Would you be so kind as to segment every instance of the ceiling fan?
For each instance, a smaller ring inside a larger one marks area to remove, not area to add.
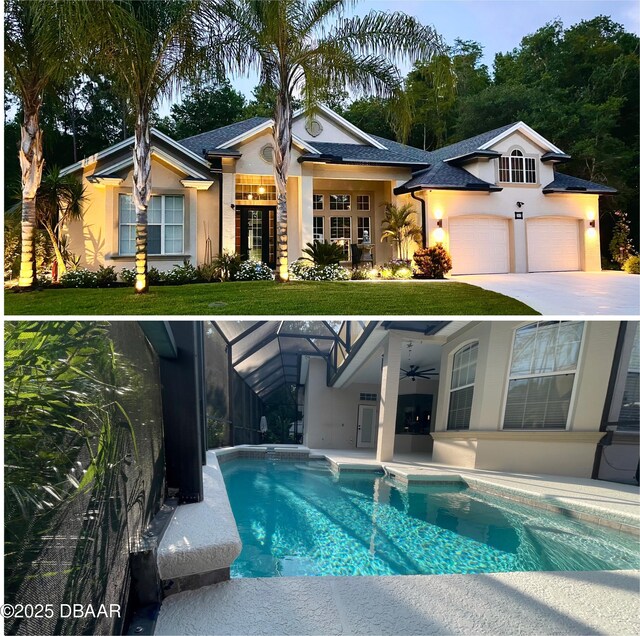
[[[431,379],[432,376],[437,376],[440,374],[435,371],[435,367],[427,369],[420,369],[420,365],[409,365],[409,369],[406,370],[401,368],[400,371],[401,371],[400,380],[404,379],[409,378],[415,383],[416,378],[421,379]]]

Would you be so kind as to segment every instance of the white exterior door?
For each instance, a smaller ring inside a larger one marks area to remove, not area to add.
[[[558,271],[571,271],[580,269],[579,232],[579,225],[577,220],[570,218],[539,218],[527,220],[528,271],[533,272]]]
[[[375,435],[376,429],[376,407],[371,405],[359,405],[358,410],[358,418],[357,447],[362,448],[374,448],[376,441]]]
[[[452,261],[452,274],[509,273],[509,229],[507,220],[503,219],[477,217],[479,218],[453,218],[449,220],[450,243],[450,250]]]

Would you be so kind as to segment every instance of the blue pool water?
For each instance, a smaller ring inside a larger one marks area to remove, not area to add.
[[[640,549],[634,537],[474,491],[461,485],[398,484],[384,475],[371,472],[344,472],[337,476],[321,461],[303,462],[236,460],[222,465],[222,472],[243,545],[242,553],[232,566],[232,577],[474,573],[524,571],[630,569],[640,567]]]

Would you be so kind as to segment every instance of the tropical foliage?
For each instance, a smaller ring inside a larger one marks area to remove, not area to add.
[[[345,259],[345,254],[342,245],[325,241],[314,240],[313,243],[306,243],[307,247],[301,251],[307,255],[308,259],[316,265],[323,266],[338,264]]]
[[[91,490],[96,494],[127,459],[120,443],[123,434],[135,444],[129,417],[122,404],[122,396],[136,389],[125,363],[117,362],[106,324],[87,322],[22,322],[5,323],[4,445],[5,449],[4,485],[5,503],[5,567],[7,588],[14,591],[31,566],[31,561],[46,544],[46,535],[51,533],[51,522],[72,497]]]
[[[421,229],[414,223],[415,212],[411,204],[406,204],[399,206],[387,202],[384,206],[385,211],[382,226],[381,240],[392,243],[397,258],[406,260],[409,259],[409,250],[412,244],[418,242],[422,235]]]
[[[418,277],[437,279],[443,279],[446,274],[452,269],[452,261],[449,254],[442,244],[437,244],[433,246],[418,250],[414,253],[413,257],[418,273]]]

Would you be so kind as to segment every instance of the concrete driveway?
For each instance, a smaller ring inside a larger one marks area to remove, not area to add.
[[[489,274],[454,276],[450,280],[468,283],[518,299],[544,315],[617,315],[638,316],[640,312],[640,276],[627,274],[623,272],[604,271],[602,272],[567,272],[508,274]]]

